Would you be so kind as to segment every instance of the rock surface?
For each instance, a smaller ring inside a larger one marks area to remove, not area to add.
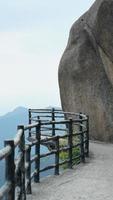
[[[88,114],[90,118],[90,138],[104,141],[108,141],[113,142],[113,0],[96,0],[90,9],[81,17],[74,23],[70,31],[70,34],[67,46],[61,60],[59,68],[59,82],[61,99],[63,110],[67,111],[82,112]]]

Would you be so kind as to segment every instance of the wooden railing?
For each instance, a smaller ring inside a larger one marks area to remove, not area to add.
[[[18,126],[17,134],[14,140],[8,140],[4,142],[5,147],[0,151],[0,160],[5,160],[5,181],[4,185],[0,189],[0,199],[11,200],[27,200],[27,194],[31,194],[32,190],[31,183],[33,178],[36,183],[40,181],[40,174],[45,171],[52,169],[54,169],[54,174],[57,175],[60,173],[60,166],[65,166],[72,169],[73,165],[81,162],[85,162],[85,157],[89,155],[89,117],[81,113],[77,114],[77,113],[64,112],[60,110],[50,109],[29,109],[29,126]],[[41,159],[51,155],[55,155],[54,163],[43,168],[42,169],[40,164]],[[41,146],[45,146],[50,150],[45,153],[41,152]],[[66,153],[66,157],[63,161],[61,154],[62,152]],[[31,153],[34,147],[35,153]]]
[[[1,150],[0,151],[0,160],[6,159],[5,160],[5,183],[0,189],[0,199],[3,199],[3,197],[7,200],[11,200],[18,199],[16,200],[23,199],[21,198],[25,197],[25,149],[24,130],[24,126],[18,126],[17,134],[14,140],[7,140],[4,142],[4,146],[6,146]],[[16,151],[18,148],[18,152],[16,155]],[[27,198],[24,198],[25,199]]]

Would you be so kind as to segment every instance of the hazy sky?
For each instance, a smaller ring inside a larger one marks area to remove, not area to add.
[[[5,0],[0,2],[0,96],[0,116],[4,113],[13,109],[18,106],[25,106],[30,108],[34,108],[45,107],[51,105],[60,105],[59,89],[58,87],[57,74],[59,62],[66,45],[69,33],[69,30],[74,21],[90,7],[94,0],[59,0],[55,1],[51,0]]]

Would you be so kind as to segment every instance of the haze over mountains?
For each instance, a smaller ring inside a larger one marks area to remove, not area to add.
[[[16,108],[11,112],[8,112],[8,113],[2,116],[0,116],[0,148],[3,147],[4,143],[4,140],[7,139],[12,139],[15,135],[17,131],[17,126],[20,125],[27,125],[28,123],[28,108],[22,107],[21,106]],[[47,107],[47,108],[51,109],[53,107],[51,106]],[[55,107],[56,109],[60,109],[59,107]]]
[[[16,134],[17,130],[17,126],[20,125],[27,125],[28,123],[28,109],[24,107],[16,107],[12,112],[8,112],[8,113],[2,116],[0,116],[0,148],[1,150],[4,145],[4,140],[11,139],[13,139]],[[4,171],[4,161],[1,161],[0,164],[0,187],[4,182],[5,178]],[[54,156],[51,156],[50,159],[42,159],[41,162],[41,167],[43,168],[44,166],[52,164],[53,160],[54,160]],[[41,177],[43,177],[52,174],[53,170],[48,170],[47,172],[43,172],[41,175]],[[43,146],[42,148],[41,146],[41,151],[43,152],[47,152],[47,148]],[[51,109],[52,107],[50,106],[47,108]],[[55,107],[56,109],[60,109],[59,107]]]
[[[16,133],[17,129],[18,124],[19,125],[23,125],[28,124],[28,109],[24,107],[19,107],[15,108],[12,112],[8,112],[8,113],[2,116],[0,116],[0,147],[2,147],[4,145],[3,142],[5,139],[10,139],[14,137]]]

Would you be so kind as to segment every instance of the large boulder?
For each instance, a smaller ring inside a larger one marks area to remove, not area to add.
[[[96,0],[90,9],[81,17],[74,23],[70,31],[70,34],[67,46],[61,60],[59,68],[59,82],[61,99],[63,110],[67,111],[82,112],[88,114],[90,118],[90,138],[104,141],[108,141],[113,142],[113,0]]]

